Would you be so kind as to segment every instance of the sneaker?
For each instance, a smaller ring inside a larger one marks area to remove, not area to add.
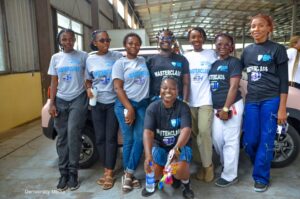
[[[178,189],[180,187],[181,183],[181,181],[177,179],[172,175],[173,183],[171,185],[174,189]]]
[[[154,194],[157,188],[156,187],[158,186],[155,186],[155,188],[153,192],[149,192],[145,189],[147,188],[143,188],[142,192],[141,193],[142,196],[144,197],[148,197]]]
[[[190,181],[186,184],[182,183],[183,190],[182,194],[183,193],[184,198],[191,199],[195,198],[194,197],[194,193],[191,188]]]
[[[259,192],[263,192],[267,190],[268,186],[268,185],[258,182],[255,182],[254,187],[254,191]]]
[[[72,173],[71,173],[68,181],[68,185],[71,191],[73,191],[79,188],[80,186],[79,182],[78,181],[78,174]]]
[[[68,187],[67,183],[68,181],[68,175],[61,175],[61,178],[60,176],[59,181],[57,187],[58,192],[59,191],[63,191],[67,189]]]
[[[238,178],[237,177],[231,181],[228,181],[220,177],[215,183],[216,186],[225,188],[226,187],[227,187],[238,182]]]

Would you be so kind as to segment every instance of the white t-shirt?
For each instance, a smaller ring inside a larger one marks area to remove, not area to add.
[[[191,82],[190,87],[190,94],[189,103],[190,107],[199,107],[205,105],[212,105],[211,93],[210,89],[210,85],[208,77],[209,70],[211,69],[211,65],[217,60],[217,56],[215,52],[216,51],[210,50],[204,49],[203,51],[197,52],[192,51],[185,54],[184,55],[187,59],[189,62],[189,66]]]
[[[89,56],[87,59],[86,63],[85,78],[92,81],[92,87],[97,90],[97,101],[101,103],[106,104],[114,103],[116,98],[116,93],[114,92],[112,76],[112,67],[113,65],[116,61],[117,60],[123,56],[120,52],[109,51],[104,55],[100,55],[94,54]]]
[[[119,79],[123,81],[124,82],[123,87],[124,90],[128,98],[129,99],[138,102],[149,97],[149,88],[150,78],[148,69],[146,65],[144,57],[142,57],[138,56],[137,58],[133,59],[128,59],[127,57],[123,57],[116,61],[114,65],[113,64],[112,75],[113,80],[115,79]]]
[[[85,92],[84,81],[84,74],[86,61],[88,54],[85,52],[75,50],[69,53],[60,52],[53,55],[51,59],[49,68],[48,73],[49,75],[58,76],[58,83],[57,92],[56,96],[64,100],[69,101],[73,100],[83,92]]]
[[[288,63],[289,77],[289,81],[294,81],[292,82],[300,83],[300,58],[298,62],[298,67],[296,72],[295,73],[294,79],[293,77],[292,79],[292,74],[295,61],[297,53],[297,49],[293,48],[290,48],[287,50],[287,54],[289,59]]]

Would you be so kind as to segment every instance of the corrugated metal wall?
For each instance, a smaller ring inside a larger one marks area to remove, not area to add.
[[[38,69],[37,44],[36,28],[35,24],[34,7],[32,0],[5,0],[5,5],[7,25],[8,35],[8,45],[10,54],[11,72],[20,72],[33,71]]]

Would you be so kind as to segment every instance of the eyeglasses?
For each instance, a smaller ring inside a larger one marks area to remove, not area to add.
[[[109,38],[105,39],[103,38],[96,41],[103,43],[107,42],[107,43],[111,42],[111,39]]]
[[[163,37],[165,36],[160,36],[159,39],[163,41],[172,41],[173,39],[173,37],[171,36]]]

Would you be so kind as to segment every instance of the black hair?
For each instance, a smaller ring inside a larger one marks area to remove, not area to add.
[[[232,51],[230,52],[233,52],[235,48],[235,43],[233,37],[227,33],[220,33],[216,35],[214,39],[214,42],[215,44],[218,38],[224,36],[222,37],[226,37],[231,41],[232,47]]]
[[[93,43],[96,39],[97,35],[104,32],[107,33],[107,31],[101,30],[95,30],[94,32],[93,30],[91,37],[90,48],[95,51],[98,51],[98,47],[93,44]]]
[[[207,38],[206,32],[205,32],[203,28],[199,27],[194,27],[190,29],[189,28],[187,38],[190,39],[190,35],[193,30],[198,31],[202,36],[204,40],[204,42]]]
[[[63,33],[71,33],[75,39],[75,32],[71,29],[63,29],[58,33],[56,38],[57,42],[62,50],[63,50],[63,47],[60,42],[60,38]]]
[[[165,80],[173,80],[175,82],[177,89],[178,87],[178,81],[176,77],[172,76],[163,76],[162,80],[161,81],[161,87],[163,83]]]
[[[176,39],[174,34],[171,30],[167,28],[168,29],[165,29],[159,30],[156,36],[156,37],[159,41],[159,38],[161,34],[161,33],[165,32],[169,32],[167,33],[172,37],[172,41],[173,43]]]
[[[137,34],[133,32],[130,32],[132,33],[128,33],[127,36],[126,34],[123,40],[123,45],[125,48],[127,40],[129,37],[134,37],[138,38],[139,41],[142,46],[142,41],[141,37]]]

